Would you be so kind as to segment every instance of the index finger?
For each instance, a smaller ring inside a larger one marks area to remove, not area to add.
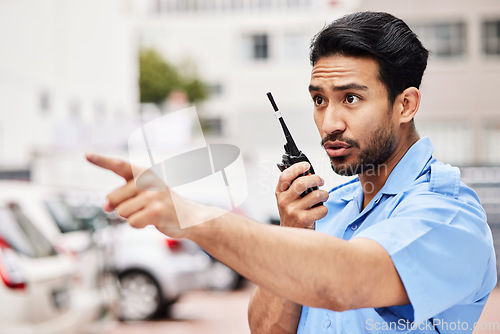
[[[281,191],[287,190],[290,185],[299,175],[308,171],[310,167],[309,163],[303,161],[295,164],[289,167],[282,172],[281,172],[278,183],[277,188]]]
[[[86,159],[93,164],[102,168],[107,169],[122,177],[127,181],[133,179],[134,177],[131,165],[129,163],[117,158],[108,157],[92,153],[86,153]]]

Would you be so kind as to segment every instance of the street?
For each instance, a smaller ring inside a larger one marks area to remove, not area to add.
[[[180,299],[173,307],[169,318],[145,322],[119,323],[107,334],[201,334],[238,334],[250,333],[247,321],[247,308],[249,299],[254,288],[253,284],[246,281],[244,287],[240,290],[232,292],[207,292],[203,291],[191,292]]]
[[[247,307],[250,296],[254,288],[253,284],[247,283],[243,289],[230,293],[194,292],[188,294],[173,306],[171,317],[154,321],[127,323],[118,323],[108,334],[162,334],[166,333],[173,334],[241,334],[250,333],[247,322]],[[496,287],[491,294],[474,334],[500,334],[500,287]]]

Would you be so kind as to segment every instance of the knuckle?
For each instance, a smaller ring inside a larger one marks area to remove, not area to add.
[[[117,160],[116,163],[116,168],[122,170],[126,167],[126,165],[125,161],[121,160]]]
[[[314,200],[315,201],[321,201],[322,197],[322,195],[320,191],[316,190],[311,193]]]
[[[328,212],[328,210],[326,206],[323,205],[319,207],[319,215],[318,219],[320,219],[326,216]]]
[[[315,181],[316,176],[314,175],[305,175],[307,176],[302,176],[297,179],[298,180],[300,180],[300,183],[304,190],[308,188],[316,185],[316,179]]]
[[[123,207],[124,206],[120,206],[116,208],[116,213],[120,216],[124,218],[128,218],[126,212]]]
[[[284,179],[290,179],[294,173],[295,171],[295,166],[291,166],[287,168],[280,174],[282,175]]]
[[[275,194],[276,198],[277,206],[280,207],[284,206],[285,202],[284,204],[284,197],[282,193],[276,192]]]
[[[140,189],[137,186],[136,181],[134,179],[130,179],[132,180],[127,181],[127,186],[134,189]]]
[[[141,228],[144,226],[141,224],[141,220],[137,219],[132,217],[133,218],[131,218],[127,220],[130,226],[134,227],[135,228]]]
[[[295,221],[296,221],[298,225],[302,225],[303,224],[305,219],[304,218],[303,214],[297,214],[296,218],[295,216]]]
[[[322,198],[323,201],[327,201],[329,198],[329,193],[327,191],[323,190],[321,190]]]
[[[291,205],[289,205],[284,207],[284,212],[286,216],[290,217],[294,215],[294,211]]]
[[[299,188],[303,188],[304,187],[306,183],[306,179],[304,177],[300,177],[299,175],[299,177],[295,179],[293,183],[295,186],[295,187]]]
[[[116,207],[117,203],[117,199],[115,193],[113,192],[106,195],[106,200],[114,207]]]
[[[156,192],[150,191],[146,191],[142,193],[142,195],[145,201],[146,201],[150,202],[154,200],[156,194],[154,193]]]
[[[283,192],[287,191],[290,187],[291,183],[287,181],[283,181],[285,182],[280,182],[278,185],[277,192]]]
[[[281,172],[279,176],[278,182],[281,183],[287,183],[289,182],[288,171],[289,170],[284,170],[286,171]]]
[[[158,201],[152,201],[149,207],[149,214],[153,217],[151,218],[158,219],[163,213],[163,204]]]
[[[317,192],[316,190],[317,196],[317,200],[322,201],[320,202],[325,202],[328,198],[328,193],[322,190],[318,190]]]
[[[316,200],[321,201],[323,201],[323,198],[326,196],[319,190],[313,191],[314,195],[315,193]]]
[[[294,186],[294,190],[296,194],[296,195],[300,195],[305,191],[307,190],[308,186],[307,182],[304,180],[299,178],[295,187]]]
[[[300,226],[304,226],[308,224],[309,218],[307,213],[305,212],[300,212],[302,213],[298,214],[296,219],[297,221]]]
[[[286,177],[284,174],[284,172],[282,172],[279,177],[277,186],[276,191],[280,191],[280,192],[284,191],[289,188],[290,182]]]
[[[280,183],[285,181],[286,175],[286,170],[282,172],[279,175],[278,182]]]

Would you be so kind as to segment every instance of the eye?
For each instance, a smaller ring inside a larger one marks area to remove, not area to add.
[[[315,105],[319,106],[323,104],[324,104],[324,99],[320,96],[316,96],[312,98],[314,99],[313,100],[315,104]]]
[[[357,96],[352,94],[348,94],[348,96],[347,94],[344,101],[348,104],[353,104],[359,101],[361,99]]]

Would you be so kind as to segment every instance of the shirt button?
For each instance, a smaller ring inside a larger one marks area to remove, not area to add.
[[[350,226],[351,230],[356,231],[358,228],[358,224],[354,224]]]
[[[327,327],[327,328],[331,326],[331,320],[326,320],[325,323],[325,327]]]

